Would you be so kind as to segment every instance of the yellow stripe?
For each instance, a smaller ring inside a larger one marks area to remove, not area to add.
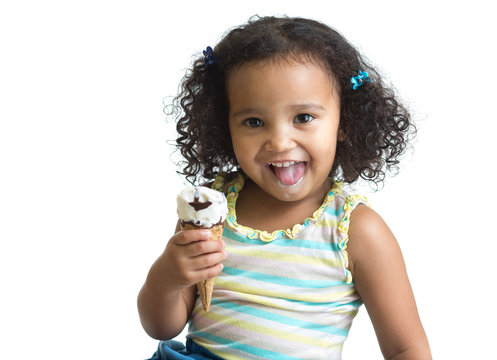
[[[307,264],[316,266],[317,261],[323,265],[332,267],[341,268],[343,267],[343,261],[339,259],[322,258],[314,256],[308,256],[297,254],[291,254],[280,252],[267,251],[263,251],[253,248],[237,247],[227,246],[227,251],[239,255],[256,258],[260,258],[292,263],[303,264]]]
[[[275,298],[270,298],[266,296],[257,295],[253,294],[245,293],[237,293],[237,296],[241,298],[246,300],[249,303],[263,305],[267,306],[271,308],[275,308],[285,310],[290,310],[289,306],[283,306],[275,302],[271,301],[271,300]],[[291,303],[292,307],[293,310],[296,304],[292,303]],[[284,299],[279,299],[282,300],[286,300]]]
[[[316,222],[313,226],[324,227],[336,228],[338,224],[336,220],[337,219],[328,219],[324,218],[326,219],[322,219]]]
[[[239,282],[226,281],[221,277],[216,277],[215,282],[216,286],[239,292],[250,294],[254,294],[279,298],[309,302],[330,302],[337,301],[342,298],[351,294],[356,290],[352,288],[346,291],[320,294],[296,294],[274,291],[267,289],[246,285]]]
[[[321,348],[326,349],[337,346],[337,344],[322,340],[313,338],[300,334],[290,333],[273,328],[268,327],[229,317],[222,316],[213,312],[205,312],[201,315],[213,321],[218,322],[242,329],[243,330],[247,330],[261,334],[282,339],[288,341],[294,342]]]
[[[246,360],[246,358],[244,357],[240,357],[232,353],[229,353],[218,349],[218,346],[212,347],[213,343],[204,339],[204,338],[198,336],[196,337],[195,338],[195,342],[199,345],[210,351],[212,353],[226,360]],[[218,344],[213,344],[216,345]]]

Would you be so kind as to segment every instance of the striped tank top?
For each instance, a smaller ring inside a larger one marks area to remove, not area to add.
[[[334,183],[324,200],[322,205],[311,217],[289,229],[270,233],[245,227],[237,223],[235,208],[237,197],[244,184],[244,178],[241,174],[220,175],[216,179],[212,187],[227,194],[229,211],[224,226],[223,239],[226,244],[227,258],[222,272],[215,280],[210,312],[205,312],[198,297],[189,323],[188,338],[223,359],[341,359],[341,350],[355,316],[362,302],[354,287],[351,274],[348,270],[347,248],[349,217],[354,208],[361,203],[367,204],[367,200],[361,196],[347,194],[343,189],[343,183]]]

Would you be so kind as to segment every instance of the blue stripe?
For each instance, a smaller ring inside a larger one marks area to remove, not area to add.
[[[334,327],[330,325],[324,325],[300,320],[283,316],[251,307],[234,303],[226,302],[213,299],[212,304],[230,310],[242,313],[272,321],[300,328],[321,332],[332,335],[337,335],[345,337],[349,334],[349,330]]]
[[[341,206],[337,209],[331,207],[327,207],[325,210],[326,213],[331,215],[334,216],[338,217],[343,214],[344,210],[344,208],[345,207]]]
[[[238,350],[243,352],[248,353],[264,358],[268,359],[281,360],[300,360],[291,356],[259,348],[253,346],[235,342],[206,332],[201,331],[197,329],[191,324],[190,331],[194,331],[194,335],[202,338],[214,343],[225,345],[229,348]]]
[[[349,285],[343,281],[312,280],[304,279],[299,279],[276,276],[264,273],[245,270],[243,270],[225,266],[223,269],[223,273],[234,276],[238,276],[253,279],[258,281],[272,283],[286,286],[303,288],[314,289],[319,289],[345,285]]]
[[[282,237],[281,238],[277,238],[271,242],[266,242],[256,238],[249,238],[232,230],[227,227],[224,227],[223,236],[237,242],[256,245],[268,245],[270,244],[283,247],[292,247],[314,249],[332,251],[340,251],[338,245],[334,243],[325,243],[321,242],[302,239],[290,239]]]
[[[355,308],[359,308],[363,303],[361,299],[347,303],[343,303],[339,301],[337,302],[307,302],[299,300],[289,299],[284,299],[287,301],[296,303],[307,306],[321,306],[333,308],[339,308],[345,306],[351,306]]]

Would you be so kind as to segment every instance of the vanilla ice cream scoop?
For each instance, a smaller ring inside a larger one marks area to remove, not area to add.
[[[189,223],[198,227],[209,228],[223,223],[226,217],[228,211],[226,198],[223,193],[206,187],[200,186],[198,187],[187,187],[180,192],[177,197],[177,210],[181,223]]]

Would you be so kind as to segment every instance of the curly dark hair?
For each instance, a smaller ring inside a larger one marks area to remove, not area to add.
[[[407,110],[398,100],[394,90],[386,86],[378,73],[341,34],[324,24],[310,19],[281,17],[253,17],[246,24],[229,31],[214,49],[215,63],[207,66],[203,56],[196,59],[182,81],[180,92],[173,102],[173,107],[176,111],[178,137],[175,145],[186,161],[182,162],[183,169],[179,173],[185,176],[192,184],[213,179],[218,172],[237,170],[238,164],[233,150],[228,124],[229,105],[226,94],[225,82],[230,72],[250,62],[261,61],[276,57],[304,62],[313,61],[329,73],[340,95],[340,131],[345,134],[345,140],[337,143],[336,155],[330,174],[332,178],[351,183],[360,177],[376,185],[383,182],[387,171],[396,172],[400,157],[415,134],[416,129]],[[366,71],[370,80],[354,91],[351,82],[351,77],[357,75],[359,70]]]

